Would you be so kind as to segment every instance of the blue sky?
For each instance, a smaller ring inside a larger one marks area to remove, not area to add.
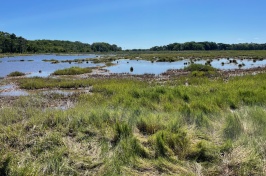
[[[124,49],[143,48],[148,48],[158,45],[165,45],[171,43],[177,42],[181,43],[189,41],[210,41],[228,43],[242,43],[247,42],[262,43],[266,43],[266,15],[265,11],[266,5],[266,0],[96,0],[7,0],[2,0],[0,7],[0,30],[18,35],[30,40],[39,39],[49,39],[79,41],[86,43],[101,42],[107,42],[111,44],[116,44]]]

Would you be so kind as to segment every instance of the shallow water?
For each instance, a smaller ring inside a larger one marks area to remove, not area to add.
[[[15,86],[11,84],[9,84],[7,85],[0,86],[0,91],[4,90],[11,89]]]
[[[93,58],[97,57],[96,55],[92,54],[88,55],[40,55],[24,56],[8,57],[0,58],[0,77],[4,77],[8,75],[10,73],[15,71],[19,71],[28,74],[26,75],[30,77],[33,76],[46,77],[48,76],[56,70],[65,68],[69,68],[74,66],[83,67],[87,67],[102,66],[105,64],[94,64],[90,62],[74,63],[73,61],[70,65],[68,62],[64,63],[61,63],[53,64],[50,62],[44,62],[43,60],[47,59],[48,60],[54,59],[59,61],[80,59]]]
[[[91,62],[84,62],[80,63],[72,62],[70,65],[68,62],[62,63],[53,64],[50,62],[44,62],[43,59],[49,60],[54,59],[59,61],[68,60],[82,59],[91,58],[95,58],[99,56],[92,54],[88,55],[37,55],[27,56],[5,57],[0,59],[0,77],[4,77],[10,73],[14,71],[19,71],[27,74],[28,77],[36,76],[43,77],[47,77],[56,70],[65,68],[69,68],[74,66],[83,67],[87,67],[104,66],[104,63],[95,64]],[[154,74],[158,75],[170,69],[182,69],[186,66],[185,63],[189,63],[191,61],[186,60],[171,62],[154,62],[142,60],[132,60],[123,59],[112,62],[117,65],[111,66],[105,68],[111,73],[118,73],[141,74]],[[259,60],[255,62],[251,59],[237,60],[237,64],[233,63],[230,63],[228,59],[223,58],[221,59],[214,59],[211,63],[212,66],[218,69],[226,70],[231,69],[238,69],[240,64],[244,64],[246,65],[240,68],[244,69],[259,67],[266,67],[266,60],[259,61]],[[206,60],[199,60],[194,63],[206,64]],[[133,66],[133,71],[129,70]],[[234,60],[231,57],[230,60]],[[221,65],[223,61],[224,65]]]
[[[16,89],[16,87],[14,85],[10,84],[8,85],[0,86],[0,96],[25,96],[29,94],[28,92],[22,90]]]
[[[111,66],[106,68],[108,70],[112,73],[122,73],[141,74],[160,74],[168,70],[169,69],[180,69],[184,68],[184,63],[189,61],[187,60],[185,60],[173,62],[154,62],[142,60],[132,60],[122,59],[120,60],[112,62],[118,65]],[[133,67],[133,71],[131,73],[130,68]]]
[[[6,92],[2,92],[1,91],[0,96],[25,96],[29,95],[29,93],[25,91],[21,90],[12,90],[14,91]]]
[[[211,62],[211,66],[213,66],[215,68],[223,70],[236,69],[240,68],[239,67],[239,64],[244,64],[246,65],[241,67],[242,69],[246,69],[258,67],[265,67],[266,65],[266,60],[261,60],[263,61],[258,60],[255,62],[254,63],[252,59],[243,59],[245,60],[236,59],[237,63],[230,63],[230,60],[234,60],[232,59],[227,60],[229,59],[221,58],[223,59],[215,59]],[[206,62],[206,60],[199,60],[201,61],[197,61],[194,63],[205,64]],[[222,61],[225,64],[223,65],[222,66]]]
[[[155,62],[153,63],[149,61],[139,60],[128,60],[124,59],[122,60],[114,61],[113,63],[117,64],[117,65],[105,68],[108,70],[112,73],[120,73],[141,74],[153,74],[157,75],[162,73],[168,70],[169,69],[182,69],[189,65],[185,65],[185,63],[189,63],[190,61],[189,60],[185,60],[173,62]],[[249,59],[243,60],[236,60],[238,64],[234,63],[230,63],[230,61],[224,58],[222,59],[215,59],[211,62],[211,66],[218,69],[224,70],[235,69],[239,69],[239,64],[246,64],[240,68],[245,69],[259,67],[265,67],[266,65],[266,60],[259,61],[253,62],[253,60],[247,60]],[[200,64],[205,64],[207,60],[198,60],[194,62]],[[130,68],[133,67],[133,71],[131,73]],[[224,63],[224,65],[221,64]],[[232,60],[234,59],[229,59]]]

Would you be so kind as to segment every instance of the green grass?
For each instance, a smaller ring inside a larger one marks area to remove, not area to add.
[[[208,65],[196,64],[192,64],[184,68],[185,71],[190,71],[192,76],[197,77],[202,77],[206,76],[210,77],[212,76],[216,76],[218,75],[217,71],[218,70]]]
[[[77,79],[58,78],[54,79],[55,78],[48,78],[32,77],[34,78],[30,78],[22,79],[18,80],[18,83],[22,89],[32,90],[33,89],[51,89],[55,88],[60,89],[60,88],[64,89],[68,89],[75,88],[73,89],[89,87],[95,82],[95,80]]]
[[[17,71],[13,72],[12,72],[6,76],[10,77],[23,76],[25,76],[25,73]]]
[[[72,67],[70,68],[69,68],[58,70],[52,73],[52,75],[77,75],[81,74],[90,73],[92,72],[92,69],[90,68],[84,68],[76,67]]]
[[[143,175],[225,175],[229,173],[236,175],[265,175],[266,143],[266,132],[265,128],[266,122],[266,74],[259,74],[230,78],[226,83],[222,78],[212,79],[192,76],[182,77],[165,82],[154,81],[150,82],[131,79],[80,79],[62,78],[58,79],[46,78],[25,78],[18,80],[19,87],[27,89],[92,87],[92,94],[81,94],[75,97],[75,106],[66,110],[61,110],[44,106],[44,102],[62,101],[62,96],[33,95],[19,98],[11,104],[3,104],[0,112],[0,173],[8,175]],[[189,86],[184,85],[187,80]],[[69,96],[68,101],[72,100]]]
[[[208,65],[196,64],[193,64],[189,65],[190,66],[184,68],[185,71],[192,71],[190,72],[195,71],[201,71],[205,72],[212,71],[216,71],[216,69]]]

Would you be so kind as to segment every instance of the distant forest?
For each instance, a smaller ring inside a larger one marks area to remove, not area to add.
[[[24,38],[19,36],[19,37],[14,34],[10,34],[6,32],[1,32],[0,30],[0,53],[78,53],[97,52],[101,52],[120,51],[123,49],[114,44],[113,45],[106,43],[102,42],[90,44],[82,43],[77,41],[75,42],[68,41],[54,40],[28,40]]]
[[[152,51],[173,51],[192,50],[266,50],[266,43],[264,44],[248,43],[230,44],[219,43],[211,42],[205,41],[207,42],[194,42],[178,43],[174,43],[163,46],[155,46],[149,49]]]
[[[111,52],[122,51],[122,48],[114,44],[110,44],[103,42],[99,42],[91,44],[83,43],[76,41],[76,42],[57,40],[28,40],[20,36],[19,37],[14,34],[10,34],[6,32],[0,32],[0,53],[78,53],[101,52]],[[149,49],[141,49],[125,50],[128,51],[172,51],[195,50],[255,50],[266,50],[266,44],[246,43],[232,44],[228,44],[211,42],[205,41],[207,42],[196,42],[174,43],[162,46],[155,46]]]

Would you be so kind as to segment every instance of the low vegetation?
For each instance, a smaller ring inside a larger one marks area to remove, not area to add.
[[[74,67],[70,67],[72,68],[69,68],[58,70],[52,73],[52,75],[77,75],[81,74],[90,73],[92,72],[92,69],[87,67],[87,68]]]
[[[60,100],[61,96],[51,96],[33,95],[19,98],[11,104],[3,104],[0,110],[0,169],[0,175],[164,175],[265,175],[266,157],[266,117],[266,74],[257,74],[238,77],[231,77],[227,82],[221,78],[211,79],[205,76],[199,77],[190,76],[182,77],[165,82],[155,80],[150,82],[131,79],[99,79],[41,78],[21,78],[18,83],[21,88],[30,89],[73,87],[92,87],[91,94],[79,94],[74,107],[64,110],[43,107],[43,101]],[[194,65],[187,68],[192,71],[199,71],[199,67]],[[206,66],[207,71],[213,71],[212,68]]]
[[[10,77],[23,76],[27,75],[25,73],[17,71],[13,71],[15,72],[12,72],[6,76]]]
[[[187,59],[191,61],[192,62],[198,60],[203,59],[207,60],[208,59],[231,58],[240,59],[246,59],[261,60],[266,59],[266,50],[253,51],[251,50],[240,51],[238,50],[216,50],[214,51],[138,51],[130,52],[130,51],[122,53],[120,57],[122,56],[127,59],[139,59],[153,61],[171,62],[181,60]]]
[[[216,71],[216,69],[208,65],[196,64],[192,64],[190,65],[183,70],[188,71],[192,71],[190,72],[195,71],[201,71],[205,72],[212,71]]]
[[[192,64],[184,68],[185,71],[187,71],[191,72],[191,75],[194,76],[198,77],[201,76],[215,76],[219,73],[217,73],[217,69],[213,68],[212,66],[199,64]]]

